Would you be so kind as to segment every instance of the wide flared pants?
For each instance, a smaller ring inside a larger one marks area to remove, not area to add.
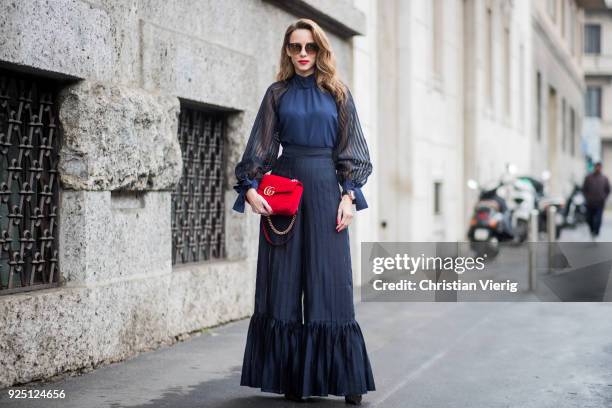
[[[263,391],[278,393],[290,392],[304,397],[315,396],[362,394],[376,389],[362,333],[354,314],[352,274],[348,229],[336,232],[336,218],[341,195],[330,148],[285,145],[271,173],[300,180],[304,188],[290,241],[281,246],[270,245],[260,229],[254,313],[250,319],[242,368],[241,385],[259,388]],[[284,229],[288,224],[289,216],[272,215],[272,219],[277,229]],[[259,223],[268,222],[262,215]]]

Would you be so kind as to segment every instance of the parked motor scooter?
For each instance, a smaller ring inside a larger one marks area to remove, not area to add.
[[[556,207],[555,218],[555,236],[557,240],[560,237],[562,230],[565,225],[565,217],[564,213],[565,209],[565,204],[563,198],[559,196],[549,196],[545,194],[544,187],[544,183],[532,176],[523,176],[519,178],[525,180],[532,184],[536,192],[536,207],[538,211],[538,232],[547,232],[548,207],[552,206]],[[542,178],[546,179],[549,177],[547,172],[543,172]]]
[[[521,244],[527,240],[529,228],[528,228],[531,211],[536,208],[536,191],[531,183],[520,178],[514,178],[504,183],[504,188],[498,190],[502,190],[502,195],[507,201],[509,205],[511,213],[512,229],[514,237],[512,242],[516,244]]]
[[[566,202],[564,214],[565,222],[564,227],[575,228],[578,224],[586,222],[586,201],[582,192],[582,187],[574,182],[574,187]]]
[[[565,206],[562,197],[549,197],[547,196],[540,199],[538,207],[539,213],[539,232],[547,232],[548,207],[552,206],[556,207],[555,216],[555,239],[559,239],[563,228],[565,224],[564,209]]]
[[[477,256],[487,256],[490,260],[498,255],[500,242],[511,240],[515,237],[511,229],[510,212],[505,200],[496,192],[503,183],[500,183],[492,189],[480,189],[479,199],[475,205],[468,232],[468,237],[471,249],[475,252]],[[472,189],[479,189],[477,181],[469,179],[468,182],[468,187]]]

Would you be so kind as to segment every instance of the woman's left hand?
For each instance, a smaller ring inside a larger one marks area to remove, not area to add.
[[[345,194],[342,198],[338,208],[337,217],[337,222],[336,231],[339,232],[348,227],[352,220],[353,216],[352,201],[350,197]]]

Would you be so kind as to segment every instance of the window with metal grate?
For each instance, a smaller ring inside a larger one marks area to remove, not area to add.
[[[0,69],[0,295],[55,286],[59,285],[58,242],[57,225],[59,194],[59,183],[57,169],[61,139],[56,100],[59,83],[52,80]]]
[[[180,182],[172,195],[172,264],[195,262],[221,258],[225,258],[225,221],[223,167],[225,162],[224,142],[226,117],[224,113],[207,111],[181,104],[178,135],[180,141],[183,161],[183,172]]]

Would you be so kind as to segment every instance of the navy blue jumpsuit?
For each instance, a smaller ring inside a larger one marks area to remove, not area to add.
[[[354,191],[357,211],[368,207],[361,189],[372,169],[367,146],[359,122],[352,97],[348,89],[346,102],[339,105],[328,91],[318,88],[315,73],[305,77],[295,74],[290,79],[271,84],[263,99],[242,159],[236,167],[237,184],[233,187],[239,194],[232,209],[244,213],[246,190],[257,185],[266,171],[303,182],[304,189],[290,239],[283,245],[270,245],[260,229],[254,313],[250,319],[242,368],[241,385],[259,388],[263,391],[282,394],[288,392],[304,397],[315,396],[362,394],[376,389],[362,333],[354,314],[352,274],[348,227],[338,233],[335,228],[338,207],[341,200],[341,189]],[[276,228],[285,229],[289,216],[271,215]],[[266,218],[260,216],[260,227]],[[281,146],[282,154],[276,157]]]

